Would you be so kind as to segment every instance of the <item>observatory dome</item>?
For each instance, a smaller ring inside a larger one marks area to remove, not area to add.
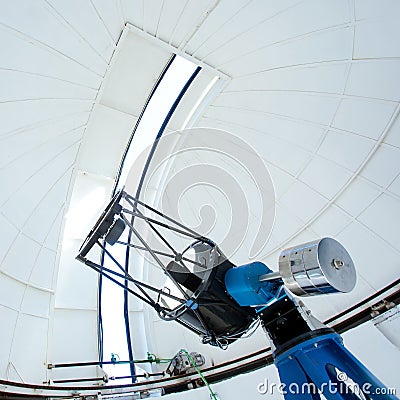
[[[56,364],[94,362],[112,355],[101,338],[123,337],[129,343],[127,354],[135,359],[146,359],[149,353],[161,359],[170,359],[182,348],[202,354],[220,399],[258,398],[257,386],[266,380],[280,382],[270,361],[269,342],[261,329],[225,350],[203,345],[196,335],[177,324],[160,320],[142,301],[120,298],[110,313],[121,315],[119,333],[112,333],[112,323],[98,322],[105,301],[98,275],[75,259],[82,242],[116,191],[124,186],[152,206],[176,216],[187,226],[197,227],[218,243],[236,266],[260,260],[275,272],[282,249],[324,237],[336,238],[350,253],[357,271],[357,284],[350,293],[304,298],[304,302],[318,319],[338,328],[350,350],[389,387],[399,389],[398,371],[400,367],[399,349],[387,337],[396,336],[393,325],[386,337],[370,317],[399,302],[400,216],[400,3],[395,0],[142,0],[3,0],[0,16],[0,119],[0,376],[0,392],[45,396],[110,395],[100,365],[53,368]],[[159,287],[166,280],[161,272],[135,252],[127,266],[133,276]],[[169,398],[200,399],[208,396],[206,387],[193,390],[167,382]],[[165,93],[152,109],[149,104],[179,61],[182,69],[173,75]],[[158,373],[164,365],[137,365],[142,374]],[[142,125],[145,119],[162,121],[157,128]],[[154,115],[165,105],[164,117]],[[145,165],[150,156],[159,164]],[[113,392],[134,390],[126,387]]]

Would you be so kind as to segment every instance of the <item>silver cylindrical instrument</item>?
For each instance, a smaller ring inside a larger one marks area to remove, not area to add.
[[[356,283],[356,272],[352,259],[344,247],[337,241],[331,238],[324,238],[289,248],[281,252],[279,259],[279,272],[287,288],[294,294],[300,296],[308,296],[339,292],[350,292],[354,287]]]

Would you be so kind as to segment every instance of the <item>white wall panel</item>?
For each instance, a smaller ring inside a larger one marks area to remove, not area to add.
[[[81,244],[80,240],[69,240],[63,242],[63,253],[60,260],[60,267],[57,284],[57,292],[55,306],[56,308],[71,309],[87,309],[93,311],[97,310],[97,287],[98,275],[93,271],[75,259]]]
[[[48,321],[47,319],[20,313],[16,323],[10,360],[13,366],[9,368],[8,378],[15,381],[34,382],[42,382],[46,380],[46,343],[42,338],[47,336],[48,328]]]
[[[91,339],[97,335],[96,327],[97,325],[97,312],[94,310],[81,310],[59,309],[56,308],[54,312],[54,327],[51,332],[52,338],[52,350],[47,362],[54,363],[96,361],[93,357],[97,354],[97,342]],[[67,368],[53,369],[49,374],[50,379],[63,379],[85,377],[96,377],[98,371],[96,367],[90,367],[78,368]]]
[[[0,342],[3,344],[0,348],[0,372],[1,376],[5,376],[7,370],[9,359],[9,354],[12,343],[14,336],[14,329],[18,313],[17,311],[8,308],[0,305],[0,320],[3,321],[2,328],[0,331]]]
[[[117,172],[117,168],[121,160],[123,152],[127,144],[127,141],[136,121],[134,116],[98,104],[98,106],[92,115],[90,123],[85,135],[84,142],[80,151],[78,164],[80,169],[89,173],[95,173],[102,176],[113,178]],[[110,151],[110,146],[111,146],[119,151]]]
[[[101,104],[137,117],[140,113],[151,90],[162,70],[171,56],[171,52],[159,46],[147,38],[128,30],[126,36],[113,61],[113,66],[109,73],[102,92],[100,100]]]

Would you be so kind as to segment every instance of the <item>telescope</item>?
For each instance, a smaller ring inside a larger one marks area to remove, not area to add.
[[[342,337],[314,317],[298,297],[316,296],[350,292],[356,284],[356,270],[350,255],[340,243],[332,238],[326,237],[288,248],[280,252],[278,273],[259,261],[237,266],[229,260],[215,242],[121,190],[112,199],[82,244],[77,259],[152,307],[161,319],[175,322],[197,334],[205,344],[226,349],[239,338],[245,337],[257,324],[261,324],[273,348],[274,363],[278,369],[281,382],[288,386],[295,383],[300,386],[312,383],[327,399],[397,399],[392,395],[383,395],[385,386],[358,360],[344,347]],[[111,246],[121,246],[142,251],[163,271],[169,284],[160,288],[138,280],[131,276],[112,254]],[[99,247],[104,257],[109,257],[117,268],[107,268],[89,256],[94,247]],[[188,245],[178,251],[164,235],[167,231],[188,241]],[[301,394],[304,399],[319,399],[319,393]],[[143,230],[143,226],[147,226],[147,233],[151,232],[158,241],[150,240]],[[286,392],[285,399],[295,399],[297,395]],[[158,249],[155,243],[162,243],[168,251]],[[336,387],[336,393],[332,395],[328,382]],[[121,284],[121,277],[130,285]],[[120,240],[123,235],[129,240]]]

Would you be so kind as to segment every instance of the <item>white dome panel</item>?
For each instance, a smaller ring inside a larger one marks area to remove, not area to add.
[[[279,200],[284,193],[288,190],[295,181],[295,178],[286,171],[279,167],[271,164],[270,163],[266,163],[272,179],[274,187],[276,199]]]
[[[333,117],[339,103],[337,98],[325,95],[317,95],[295,92],[265,91],[256,91],[250,90],[238,93],[232,92],[223,92],[215,102],[214,106],[223,106],[227,107],[259,111],[261,112],[266,110],[270,113],[305,121],[315,122],[321,124],[329,124]]]
[[[378,187],[369,181],[362,178],[358,177],[353,180],[351,185],[335,200],[336,204],[347,212],[351,216],[358,216],[381,192]]]
[[[356,19],[359,20],[371,18],[380,18],[384,17],[389,18],[394,14],[398,15],[400,12],[400,5],[397,0],[383,0],[378,3],[374,0],[355,0],[355,11]]]
[[[0,263],[2,262],[8,251],[18,234],[17,228],[7,220],[4,216],[0,214],[0,236],[2,239],[0,242]]]
[[[3,260],[1,266],[1,270],[23,281],[27,281],[29,278],[30,272],[35,264],[37,258],[40,250],[40,244],[21,233],[20,233],[11,246],[6,256]],[[22,249],[23,249],[23,253],[21,254]]]
[[[310,227],[315,234],[316,237],[335,237],[352,221],[352,217],[334,204],[329,207],[322,213],[318,217],[311,225]]]
[[[400,149],[396,147],[390,146],[385,144],[381,144],[375,153],[371,158],[368,163],[362,171],[361,175],[375,183],[381,187],[385,188],[390,185],[400,172],[400,166],[398,162],[400,158]]]
[[[355,27],[354,48],[354,58],[359,59],[393,58],[400,56],[400,51],[397,45],[397,40],[400,34],[400,29],[396,13],[395,14],[387,15],[383,18],[362,20],[357,22]]]
[[[57,123],[59,119],[63,120],[66,118],[74,118],[77,114],[79,118],[84,113],[90,112],[92,105],[86,102],[82,102],[78,100],[54,99],[44,99],[36,101],[26,101],[15,103],[5,103],[1,104],[0,113],[3,122],[0,136],[4,137],[20,133],[51,124]],[[18,108],[14,107],[17,103]]]
[[[197,40],[199,40],[200,33],[202,41],[199,47],[192,49],[190,41],[188,48],[190,52],[200,59],[204,58],[209,54],[222,47],[228,42],[244,33],[263,22],[270,19],[296,4],[296,0],[285,0],[278,3],[269,0],[267,7],[265,3],[255,2],[236,2],[232,11],[228,11],[224,8],[229,5],[222,2],[216,9],[221,12],[212,13],[210,20],[215,24],[219,23],[219,29],[215,30],[214,34],[210,35],[208,30],[209,26],[206,25],[204,30],[200,29],[197,34]],[[235,9],[241,11],[233,13]]]
[[[55,275],[53,267],[56,261],[56,252],[45,247],[42,247],[36,260],[36,262],[30,274],[29,281],[32,285],[44,288],[54,289],[54,275]]]
[[[21,228],[28,224],[28,232],[29,230],[29,219],[34,217],[35,213],[39,212],[38,208],[47,206],[40,204],[55,200],[51,195],[55,196],[59,198],[53,205],[57,214],[59,207],[59,202],[64,203],[66,192],[70,178],[71,169],[75,159],[79,141],[82,133],[78,133],[68,138],[67,143],[59,143],[61,152],[48,161],[45,157],[47,149],[49,154],[53,154],[51,147],[43,150],[42,165],[38,165],[36,169],[33,165],[28,163],[31,167],[32,174],[26,181],[21,183],[18,187],[12,188],[14,191],[3,205],[3,213],[7,216],[13,215],[14,223]],[[54,211],[47,210],[50,214],[45,218],[50,220],[50,226],[56,216],[55,214],[53,219],[49,218]]]
[[[376,100],[377,101],[371,101],[371,99],[366,99],[354,97],[344,97],[341,102],[336,113],[332,126],[339,129],[368,137],[375,140],[379,138],[383,132],[386,126],[388,121],[394,113],[396,106],[394,103]]]
[[[342,189],[347,182],[348,182],[352,175],[347,169],[345,169],[334,162],[328,160],[316,155],[301,173],[298,178],[308,185],[315,188],[315,190],[321,194],[329,200],[333,199],[337,192]]]
[[[89,2],[77,0],[71,0],[67,2],[60,0],[51,0],[47,2],[53,8],[60,18],[67,22],[81,39],[89,44],[96,53],[108,64],[116,45],[116,42],[122,29],[121,25],[118,26],[118,30],[116,34],[116,40],[111,36],[109,31],[102,18],[97,11],[98,6],[96,2]]]
[[[25,314],[43,318],[49,318],[49,303],[51,299],[51,293],[40,290],[33,287],[27,287],[24,296],[21,306],[21,312]]]
[[[396,179],[393,182],[388,188],[388,189],[391,193],[396,194],[399,198],[400,196],[400,175],[398,175]]]
[[[48,237],[56,226],[60,229],[59,216],[62,214],[65,207],[65,198],[67,197],[68,189],[68,185],[71,179],[72,170],[68,169],[65,173],[50,189],[42,198],[39,204],[33,211],[23,228],[25,233],[31,237],[33,237],[45,245]]]
[[[241,76],[232,80],[225,90],[227,92],[232,91],[257,90],[273,91],[277,90],[338,94],[343,92],[348,69],[346,63],[342,62],[333,63],[312,64],[307,66],[294,66],[282,69],[271,69]]]
[[[185,2],[174,1],[164,2],[159,1],[149,5],[145,3],[145,14],[147,18],[152,10],[155,15],[151,21],[149,17],[145,22],[145,30],[155,36],[177,48],[182,48],[190,38],[195,29],[199,26],[216,4],[216,1],[206,1],[190,0]]]
[[[288,210],[293,215],[295,215],[304,222],[308,222],[312,217],[326,206],[329,201],[310,187],[299,181],[295,182],[279,200],[279,204]],[[299,209],[299,199],[308,205]]]
[[[346,243],[346,247],[351,255],[357,270],[358,276],[362,276],[364,280],[368,283],[373,290],[378,290],[398,278],[398,251],[389,246],[385,241],[359,222],[355,221],[348,225],[342,232],[337,235],[336,239],[342,243]],[[362,300],[361,295],[359,300]]]
[[[276,207],[275,224],[272,233],[272,237],[278,245],[278,246],[288,238],[292,237],[294,235],[302,229],[305,223],[296,216],[296,215],[289,213],[287,209],[281,206],[277,202]],[[270,263],[271,267],[276,264],[278,258],[274,258],[274,264]]]
[[[220,65],[213,57],[205,58],[204,61],[216,66],[226,73],[235,76],[239,76],[253,74],[263,71],[295,66],[328,62],[346,61],[350,59],[352,51],[352,43],[353,31],[348,27],[335,27],[330,30],[320,32],[269,46],[261,49],[249,54],[236,55],[237,52],[233,53],[234,58]]]
[[[118,0],[114,0],[110,1],[106,0],[93,0],[91,3],[95,9],[97,16],[101,20],[110,36],[112,37],[115,43],[117,43],[124,28],[124,16],[122,12],[121,4]]]
[[[44,46],[54,51],[61,53],[63,57],[71,59],[93,73],[103,77],[106,68],[106,64],[91,47],[80,38],[73,35],[68,24],[54,16],[53,10],[45,1],[38,4],[30,2],[29,0],[17,0],[4,9],[0,17],[0,22],[21,34],[25,37],[35,41],[40,45]],[[40,21],[39,24],[34,21]]]
[[[397,105],[396,112],[394,112],[395,120],[394,118],[393,124],[389,125],[389,130],[384,138],[384,142],[388,144],[398,147],[396,148],[400,148],[400,119],[398,116],[400,107],[398,106]]]
[[[83,102],[87,100],[90,105],[93,97],[96,95],[96,90],[91,88],[76,85],[56,79],[47,77],[43,77],[32,74],[21,73],[20,71],[0,71],[0,83],[3,89],[0,95],[0,102],[31,101],[45,99],[77,99]]]
[[[19,311],[23,297],[24,292],[26,288],[26,285],[12,275],[4,271],[0,271],[0,301],[3,306],[9,309]],[[8,326],[12,321],[4,319],[3,322],[5,326]]]
[[[0,168],[6,167],[8,163],[15,161],[31,151],[39,151],[41,146],[50,141],[55,141],[61,136],[66,135],[76,130],[83,130],[87,122],[89,116],[89,112],[84,112],[67,117],[69,118],[60,119],[56,122],[49,123],[41,126],[22,131],[17,134],[6,135],[1,141],[2,145],[0,152],[1,157]]]
[[[310,153],[297,146],[288,143],[279,138],[268,136],[268,146],[260,146],[259,133],[244,126],[234,125],[229,122],[229,114],[228,112],[226,118],[224,114],[224,121],[219,121],[214,118],[208,118],[208,116],[213,114],[214,107],[207,111],[206,116],[197,122],[197,126],[204,126],[222,129],[231,132],[240,136],[246,137],[246,142],[254,148],[256,148],[261,157],[269,164],[271,164],[289,173],[294,177],[304,166],[310,160]],[[218,107],[218,110],[222,110],[224,107]],[[228,110],[231,112],[236,110]]]
[[[3,49],[2,58],[2,68],[17,71],[35,76],[39,76],[49,77],[70,83],[72,86],[76,85],[88,88],[96,89],[100,83],[102,77],[89,70],[84,66],[65,56],[61,53],[20,33],[12,28],[1,25],[0,45]],[[14,51],[18,47],[18,52]]]
[[[397,250],[400,250],[400,238],[397,218],[393,216],[400,216],[400,198],[384,193],[376,199],[371,205],[356,218],[377,234],[393,247]],[[382,210],[387,210],[391,213],[382,213]]]
[[[326,134],[317,152],[317,154],[351,171],[356,171],[374,148],[375,142],[372,140],[356,135],[349,135],[348,133],[329,130]]]
[[[398,102],[400,98],[400,83],[398,79],[398,73],[400,66],[400,61],[396,60],[391,60],[379,59],[377,60],[356,61],[352,63],[346,87],[345,93],[352,96],[365,97],[376,99],[381,99],[396,102]],[[374,79],[369,78],[374,77]]]
[[[262,50],[271,46],[276,46],[294,39],[314,34],[348,23],[350,18],[346,0],[340,0],[330,4],[335,5],[329,8],[329,12],[326,12],[326,2],[318,0],[313,0],[304,2],[297,2],[291,7],[285,8],[281,1],[274,6],[283,8],[280,11],[272,15],[274,7],[268,7],[269,11],[269,15],[265,13],[265,8],[265,4],[259,5],[264,7],[264,9],[259,18],[264,18],[258,24],[257,21],[241,20],[240,25],[241,29],[245,28],[247,23],[251,26],[241,33],[236,32],[235,36],[231,38],[222,45],[218,47],[214,46],[214,49],[202,58],[212,59],[215,64],[220,65],[225,64],[232,59],[233,54],[237,60],[240,57],[247,58],[248,55]],[[299,12],[303,17],[299,19]]]

